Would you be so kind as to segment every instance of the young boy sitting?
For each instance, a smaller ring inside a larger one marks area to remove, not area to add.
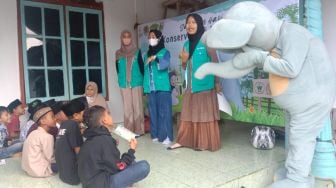
[[[78,159],[78,171],[80,179],[84,188],[123,188],[131,185],[145,178],[148,174],[150,170],[150,167],[147,161],[134,162],[135,157],[134,155],[137,144],[137,140],[133,139],[129,142],[130,149],[120,157],[120,152],[117,147],[116,140],[111,136],[110,131],[113,127],[113,122],[111,116],[106,109],[100,106],[92,106],[84,112],[84,121],[88,128],[84,133],[84,137],[87,138],[81,148]]]
[[[36,130],[38,126],[33,120],[33,111],[37,106],[41,105],[42,101],[38,99],[36,99],[34,100],[28,104],[28,108],[27,112],[29,116],[29,120],[27,121],[25,125],[21,126],[20,131],[20,139],[23,143],[25,141],[28,136],[28,133],[31,127],[37,127],[33,130]]]
[[[2,159],[10,157],[14,154],[22,151],[23,144],[21,143],[16,143],[11,145],[11,143],[12,142],[8,141],[8,134],[6,124],[8,124],[10,121],[10,116],[9,112],[6,107],[0,106],[0,159]]]
[[[76,185],[80,183],[77,170],[77,155],[80,149],[80,147],[83,143],[83,139],[81,135],[79,126],[83,119],[83,113],[86,106],[79,100],[74,99],[69,103],[63,106],[62,110],[68,118],[68,120],[63,121],[60,126],[58,133],[58,136],[56,140],[55,156],[59,172],[59,176],[62,181],[69,184]]]
[[[23,150],[22,155],[22,169],[26,172],[31,176],[36,177],[46,177],[51,176],[58,171],[57,170],[54,158],[54,139],[52,135],[47,132],[52,128],[56,126],[54,114],[51,108],[46,105],[42,103],[33,110],[33,121],[37,123],[40,126],[30,134],[24,142]]]
[[[20,122],[19,118],[20,116],[25,114],[25,110],[20,100],[18,99],[16,99],[9,104],[7,108],[11,114],[11,119],[7,126],[8,131],[9,135],[9,140],[17,139],[19,138],[20,128]]]

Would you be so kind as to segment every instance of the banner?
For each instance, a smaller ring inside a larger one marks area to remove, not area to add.
[[[240,79],[222,79],[221,83],[225,100],[230,105],[232,116],[227,113],[221,113],[221,118],[233,119],[239,121],[276,126],[283,126],[285,121],[283,110],[276,106],[270,97],[269,93],[268,78],[268,74],[257,68],[254,71]],[[187,15],[184,15],[139,25],[138,30],[138,42],[141,49],[142,53],[146,53],[148,49],[148,34],[151,29],[159,29],[163,34],[165,45],[171,55],[171,63],[169,69],[172,88],[173,111],[178,113],[181,109],[181,105],[182,95],[185,89],[184,78],[184,71],[181,66],[181,62],[179,58],[179,53],[181,52],[184,42],[188,39],[185,29],[185,19]],[[299,23],[299,0],[260,0],[259,2],[263,4],[271,10],[279,18],[290,22]],[[196,12],[202,16],[205,28],[210,29],[214,23],[222,18],[227,10],[236,3],[241,2],[238,0],[231,0]],[[232,54],[225,54],[218,52],[218,59],[222,62],[232,57]]]

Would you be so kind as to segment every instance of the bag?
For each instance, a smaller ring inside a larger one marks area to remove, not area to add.
[[[273,148],[275,144],[275,133],[273,129],[269,127],[261,126],[257,126],[253,128],[251,132],[251,143],[255,148],[260,149],[264,149],[264,150]]]

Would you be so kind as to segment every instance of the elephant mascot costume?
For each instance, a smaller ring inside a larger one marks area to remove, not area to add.
[[[287,174],[282,179],[275,182],[269,187],[274,188],[312,188],[314,182],[310,172],[312,160],[316,143],[316,139],[328,118],[334,101],[336,82],[334,71],[323,42],[314,36],[302,26],[280,20],[262,4],[246,1],[237,4],[230,8],[224,18],[215,23],[212,28],[203,35],[202,42],[212,49],[234,52],[235,56],[231,59],[223,63],[206,63],[195,72],[195,76],[200,79],[210,74],[225,78],[238,78],[245,75],[257,67],[261,67],[264,71],[269,73],[269,81],[273,99],[275,103],[285,110],[287,118],[288,152],[285,165]]]

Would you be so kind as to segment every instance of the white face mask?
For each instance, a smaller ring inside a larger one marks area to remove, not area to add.
[[[149,40],[149,44],[150,46],[154,46],[158,45],[159,39],[150,38]]]

